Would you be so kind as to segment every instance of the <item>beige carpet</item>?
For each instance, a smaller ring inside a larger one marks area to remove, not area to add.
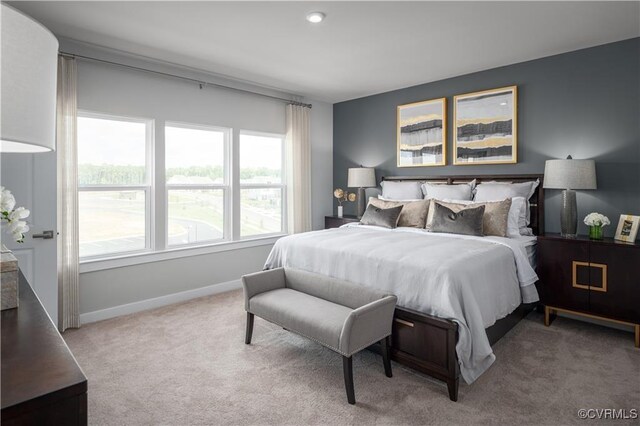
[[[576,415],[579,408],[607,408],[640,409],[640,349],[633,348],[633,334],[560,318],[549,328],[543,327],[540,315],[532,313],[494,346],[497,362],[473,385],[461,385],[459,403],[449,401],[445,385],[393,363],[394,378],[385,378],[380,357],[365,351],[354,357],[354,372],[357,406],[347,405],[340,356],[315,344],[256,318],[253,345],[244,345],[245,316],[241,292],[235,291],[93,324],[63,334],[89,380],[89,424],[139,425],[148,424],[184,425],[191,424],[462,424],[548,425],[586,423]],[[627,419],[614,424],[632,423]],[[602,424],[593,419],[587,423]]]

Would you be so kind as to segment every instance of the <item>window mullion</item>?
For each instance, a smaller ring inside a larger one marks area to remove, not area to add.
[[[231,196],[231,209],[232,215],[231,226],[232,233],[231,240],[240,240],[240,219],[241,215],[240,208],[241,208],[240,195],[240,132],[235,129],[231,131],[230,166],[231,186],[230,190]]]
[[[165,179],[165,135],[164,128],[165,124],[163,120],[155,120],[154,135],[152,147],[153,183],[153,207],[154,205],[153,216],[154,251],[167,249],[167,217]]]

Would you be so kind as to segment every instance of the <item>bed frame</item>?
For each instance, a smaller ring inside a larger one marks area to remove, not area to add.
[[[452,401],[457,401],[460,374],[456,350],[458,327],[456,322],[397,306],[394,317],[391,348],[392,360],[447,383],[449,396]],[[465,183],[475,179],[479,183],[491,181],[519,183],[539,179],[540,183],[530,200],[531,218],[531,227],[535,235],[544,233],[544,204],[543,175],[528,174],[522,175],[447,176],[403,177],[383,177],[382,181],[417,181],[434,183],[453,184]],[[486,330],[491,346],[510,330],[535,307],[535,304],[522,304],[513,312],[490,327]]]

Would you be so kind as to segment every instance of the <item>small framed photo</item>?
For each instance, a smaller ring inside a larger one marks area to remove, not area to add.
[[[640,223],[640,216],[626,215],[622,214],[620,217],[618,225],[615,236],[615,239],[620,241],[633,243],[635,241]]]

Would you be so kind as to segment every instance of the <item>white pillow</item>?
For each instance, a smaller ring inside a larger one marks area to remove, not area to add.
[[[377,199],[385,201],[404,202],[409,202],[422,201],[425,199],[421,198],[415,199],[399,200],[393,199],[388,199],[382,196],[383,195],[378,195]]]
[[[483,183],[476,186],[475,191],[474,201],[497,201],[509,198],[523,197],[526,201],[522,213],[520,224],[520,228],[526,228],[530,223],[530,209],[529,200],[535,191],[539,184],[539,178],[535,181],[516,183],[503,183],[499,182]]]
[[[520,221],[522,209],[526,205],[524,197],[514,197],[511,204],[508,215],[507,236],[511,238],[516,238],[522,235],[530,235],[528,234],[523,234],[519,223]],[[474,205],[482,202],[465,200],[445,199],[444,202],[468,205]]]
[[[446,199],[467,200],[472,200],[473,190],[475,188],[476,180],[463,184],[453,184],[455,185],[424,183],[422,189],[425,199],[437,199],[442,200]]]
[[[390,181],[381,181],[382,193],[382,198],[388,200],[400,200],[423,199],[422,195],[421,182],[415,181],[398,182]]]

